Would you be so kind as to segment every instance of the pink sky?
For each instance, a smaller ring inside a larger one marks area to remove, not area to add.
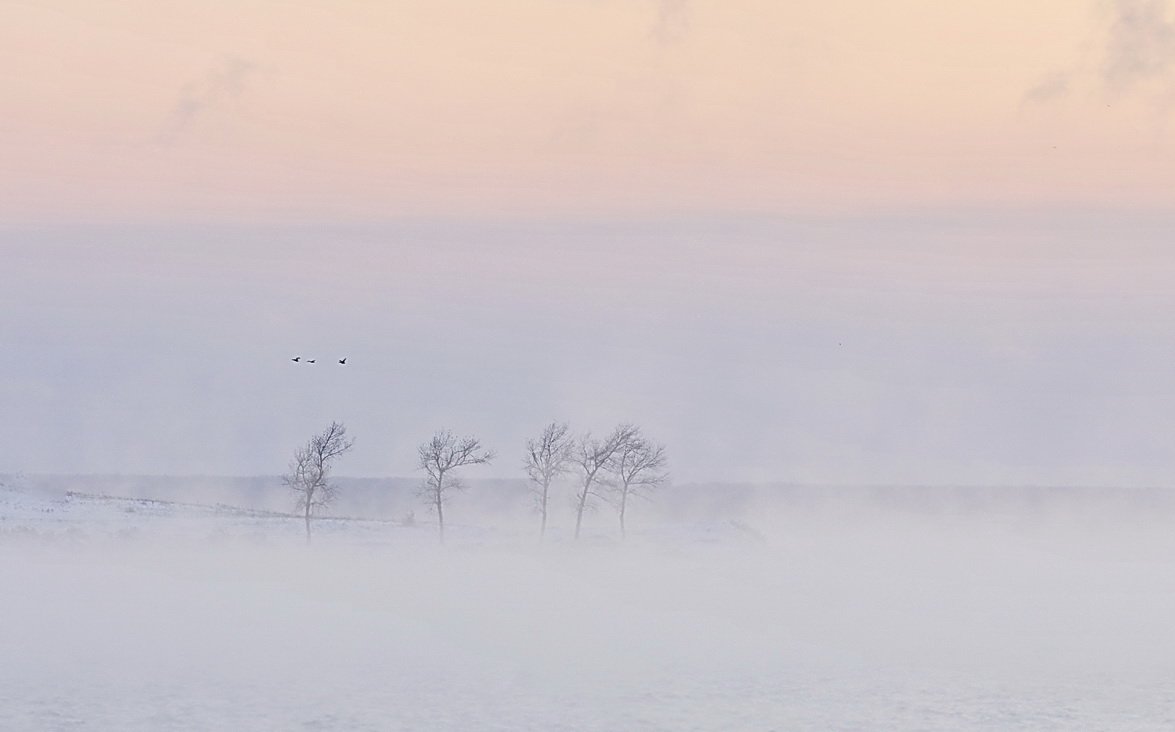
[[[1121,208],[1166,208],[1175,177],[1169,109],[1175,58],[1175,14],[1164,0],[989,0],[985,2],[803,0],[545,0],[291,3],[269,0],[205,2],[42,1],[0,4],[0,216],[12,219],[367,219],[408,214],[600,215],[679,212],[828,212],[935,207],[1093,205]]]

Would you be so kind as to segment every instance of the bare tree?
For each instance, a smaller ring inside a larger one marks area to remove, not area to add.
[[[627,437],[614,453],[607,469],[614,477],[610,486],[613,493],[613,499],[618,511],[622,539],[626,537],[625,517],[629,498],[646,496],[669,479],[665,469],[667,462],[664,446],[652,443],[642,435],[639,428],[627,425]]]
[[[354,440],[347,438],[345,425],[334,421],[326,430],[310,439],[307,444],[298,450],[289,465],[289,472],[283,476],[283,483],[298,495],[297,510],[303,512],[307,545],[311,542],[311,523],[313,511],[327,507],[335,498],[337,493],[336,487],[329,481],[330,471],[335,461],[352,448]]]
[[[483,450],[479,440],[472,437],[457,438],[448,430],[437,431],[430,441],[419,445],[419,468],[426,471],[427,477],[420,491],[421,496],[437,512],[440,542],[444,543],[444,505],[449,492],[462,489],[464,485],[450,472],[462,466],[488,463],[496,456],[492,451]]]
[[[576,443],[572,451],[571,461],[580,476],[581,484],[575,496],[576,514],[575,539],[579,538],[584,512],[592,506],[592,498],[607,498],[605,476],[617,450],[630,439],[634,428],[629,425],[621,425],[616,428],[603,440],[593,438],[590,433],[582,436]]]
[[[568,423],[552,423],[545,427],[538,438],[528,440],[526,447],[525,469],[528,477],[533,485],[532,491],[541,516],[540,541],[544,538],[547,524],[550,486],[554,480],[570,470],[571,451],[574,445],[570,435]]]

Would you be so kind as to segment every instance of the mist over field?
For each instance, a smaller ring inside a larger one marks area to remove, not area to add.
[[[455,501],[446,545],[438,545],[433,521],[321,517],[312,547],[304,544],[297,516],[195,501],[210,489],[199,481],[138,479],[138,490],[171,498],[115,498],[65,490],[110,485],[110,478],[25,478],[24,487],[0,493],[0,579],[5,587],[0,642],[11,662],[0,664],[0,724],[6,729],[576,729],[1024,729],[1165,728],[1171,724],[1169,685],[1175,677],[1175,572],[1170,565],[1175,502],[1167,491],[763,486],[684,486],[676,510],[651,504],[634,513],[628,539],[621,543],[609,510],[592,516],[581,542],[570,540],[568,511],[561,511],[546,542],[537,543],[535,517],[520,494],[498,483],[475,483]],[[245,482],[220,481],[220,498]]]

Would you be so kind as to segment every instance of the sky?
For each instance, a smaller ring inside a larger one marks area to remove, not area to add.
[[[1166,485],[1175,463],[1175,406],[1172,225],[1175,2],[1160,0],[911,1],[504,0],[500,2],[8,2],[0,13],[0,471],[221,474],[279,473],[296,446],[332,419],[345,420],[358,441],[342,471],[354,475],[413,475],[415,446],[440,427],[477,434],[501,456],[483,475],[518,476],[522,441],[553,418],[596,433],[631,419],[668,445],[675,480]]]

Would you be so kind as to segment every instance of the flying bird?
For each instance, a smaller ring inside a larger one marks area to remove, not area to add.
[[[314,359],[310,359],[306,361],[308,362],[306,363],[312,364],[316,363],[316,360]]]
[[[341,359],[337,362],[341,365],[346,365],[347,358],[345,357]]]
[[[296,363],[300,362],[300,355],[299,357],[295,357],[290,360]]]

